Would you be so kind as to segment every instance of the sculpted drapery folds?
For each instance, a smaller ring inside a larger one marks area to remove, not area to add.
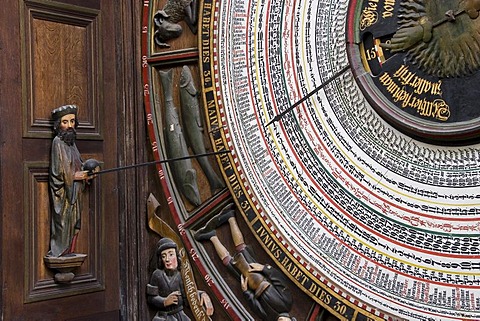
[[[74,105],[65,105],[52,111],[52,117],[54,121],[54,129],[56,135],[52,142],[50,168],[49,184],[52,207],[50,249],[48,255],[57,257],[74,252],[77,234],[80,229],[81,217],[81,195],[85,186],[85,182],[88,177],[87,172],[82,170],[82,160],[75,143],[76,127],[78,127],[77,112],[77,107]]]

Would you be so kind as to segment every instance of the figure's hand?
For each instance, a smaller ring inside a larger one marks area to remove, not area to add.
[[[210,298],[207,293],[203,292],[200,297],[200,304],[205,307],[206,312],[208,316],[214,315],[213,314],[214,310],[213,305]]]
[[[248,289],[248,277],[243,277],[245,276],[241,275],[241,288],[243,292],[247,291]]]
[[[175,291],[171,293],[170,293],[165,300],[164,304],[165,306],[169,306],[175,304],[175,305],[178,304],[178,296],[180,296],[180,291]]]
[[[432,34],[432,24],[428,20],[424,20],[419,24],[415,26],[402,28],[397,31],[391,39],[390,43],[381,43],[381,47],[388,49],[393,53],[409,49],[416,44],[421,41],[426,42],[430,41]]]
[[[76,172],[75,172],[74,176],[74,180],[87,180],[89,178],[88,171],[78,171]]]
[[[250,265],[249,272],[260,272],[264,269],[264,265],[263,265],[259,263],[251,263],[250,262],[249,267]]]
[[[417,43],[422,40],[423,36],[423,29],[421,25],[419,25],[412,27],[402,28],[397,31],[391,39],[391,43],[381,43],[381,47],[388,49],[393,53],[405,50],[413,46]]]
[[[87,181],[91,180],[97,177],[98,176],[94,173],[96,173],[100,171],[100,167],[99,166],[95,167],[92,171],[88,171],[88,176]]]
[[[95,178],[96,176],[98,176],[93,174],[100,171],[100,164],[98,160],[91,158],[89,159],[87,159],[82,165],[82,170],[84,170],[88,172],[88,180]]]

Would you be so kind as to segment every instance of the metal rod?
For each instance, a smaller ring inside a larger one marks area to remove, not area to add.
[[[459,10],[454,12],[453,10],[450,10],[445,13],[445,17],[432,24],[432,28],[434,28],[446,22],[454,22],[456,17],[460,15],[461,14],[466,13],[465,9],[461,9]]]
[[[167,159],[135,164],[124,166],[103,170],[96,172],[89,172],[88,174],[89,176],[102,174],[123,170],[145,166],[161,163],[166,163],[183,160],[189,159],[209,156],[223,154],[232,152],[229,150],[222,150],[224,151],[219,151],[200,154],[194,155],[185,156],[176,158]]]
[[[285,110],[279,114],[278,114],[270,121],[265,125],[268,126],[273,123],[278,121],[286,114],[298,106],[306,100],[312,96],[336,78],[338,77],[345,72],[351,67],[348,63],[346,66],[329,78],[323,83],[321,84],[312,91]]]

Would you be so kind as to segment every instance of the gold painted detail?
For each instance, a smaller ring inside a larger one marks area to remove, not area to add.
[[[367,2],[367,6],[363,9],[360,20],[360,30],[362,31],[369,27],[373,25],[378,21],[379,13],[379,0],[371,0]],[[383,0],[383,4],[381,12],[381,17],[384,19],[388,19],[394,16],[395,0]]]
[[[416,109],[421,116],[436,119],[442,121],[447,121],[450,116],[450,111],[449,106],[442,98],[429,99],[428,97],[436,96],[441,97],[442,93],[441,88],[442,81],[432,82],[418,76],[414,73],[408,70],[408,66],[402,65],[394,74],[384,73],[380,76],[379,80],[386,90],[391,96],[391,100],[399,105],[403,108],[411,108]],[[421,95],[427,95],[427,97],[421,97]]]
[[[383,7],[384,9],[382,13],[382,17],[383,19],[392,18],[393,16],[394,9],[395,5],[395,0],[384,0],[384,5]]]
[[[368,2],[368,6],[365,7],[362,12],[360,22],[360,30],[362,31],[371,26],[375,24],[378,20],[378,14],[377,10],[378,6],[378,0],[373,0]]]

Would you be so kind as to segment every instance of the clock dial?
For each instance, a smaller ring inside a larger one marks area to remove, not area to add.
[[[428,7],[420,0],[404,2],[385,0],[276,0],[272,1],[204,0],[200,9],[199,42],[199,61],[204,107],[213,149],[232,151],[218,157],[222,172],[238,208],[257,240],[285,274],[315,301],[343,320],[480,320],[480,196],[480,146],[470,142],[476,135],[475,83],[477,72],[474,64],[468,63],[470,71],[454,74],[437,61],[423,64],[422,55],[431,51],[431,47],[447,38],[436,33],[455,34],[478,23],[472,12],[455,15],[463,9],[446,0],[445,8]],[[402,29],[421,21],[429,29],[426,18],[432,22],[430,34],[416,34],[404,41]],[[324,87],[275,123],[272,119],[326,82]],[[411,92],[410,102],[425,102],[434,113],[426,114],[429,110],[403,106]],[[450,6],[461,28],[449,21],[437,24]],[[149,124],[151,139],[164,147],[162,135]],[[153,81],[146,89],[151,101],[157,89]],[[463,46],[459,36],[450,38],[459,47]],[[146,55],[145,72],[153,70]],[[169,203],[180,208],[174,196]],[[408,15],[408,10],[416,10],[417,15]]]
[[[479,181],[478,146],[458,147],[440,147],[423,143],[394,129],[371,104],[372,97],[398,109],[375,82],[383,74],[400,70],[403,53],[392,53],[387,50],[368,53],[366,49],[391,40],[398,29],[396,22],[367,25],[361,33],[357,23],[364,3],[332,0],[253,2],[224,1],[213,4],[215,23],[202,26],[210,32],[201,37],[205,97],[211,127],[221,129],[213,132],[216,149],[232,149],[232,156],[222,157],[221,162],[232,192],[258,240],[298,286],[337,316],[351,320],[398,318],[413,320],[455,320],[461,309],[463,319],[474,320],[480,317],[476,309],[480,286],[474,270],[480,268],[478,219],[480,214],[477,196]],[[278,114],[319,86],[350,63],[352,70],[341,74],[311,98],[276,122],[265,126]],[[399,110],[410,123],[427,127],[424,120]],[[457,301],[458,295],[469,296],[471,301]],[[358,78],[367,85],[358,86]]]
[[[449,0],[440,2],[419,0],[413,1],[364,1],[350,1],[348,28],[349,53],[353,60],[360,62],[356,80],[369,101],[379,114],[396,128],[418,139],[440,144],[453,144],[470,143],[479,137],[480,121],[480,108],[478,108],[478,90],[475,85],[480,79],[480,20],[475,9],[469,11],[468,1]]]

